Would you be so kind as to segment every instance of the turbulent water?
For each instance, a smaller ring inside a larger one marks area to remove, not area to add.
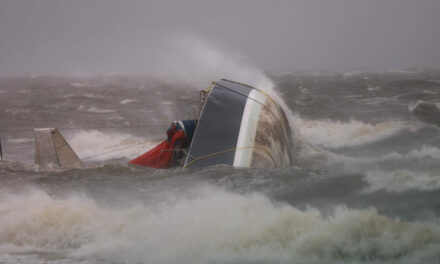
[[[191,84],[184,82],[135,76],[102,76],[82,78],[64,77],[0,78],[0,131],[4,160],[0,164],[0,263],[439,263],[440,257],[440,72],[434,71],[421,71],[370,73],[288,73],[271,75],[275,91],[284,102],[292,128],[295,145],[294,165],[289,168],[245,169],[218,166],[197,170],[157,170],[128,166],[126,162],[147,150],[165,138],[165,131],[170,121],[193,116],[192,102],[198,98],[198,89],[208,88],[210,83]],[[86,165],[87,169],[44,171],[33,165],[34,145],[33,127],[57,127]]]

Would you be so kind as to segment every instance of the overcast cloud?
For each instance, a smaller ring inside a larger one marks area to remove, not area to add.
[[[122,73],[135,74],[156,74],[175,72],[185,74],[187,68],[198,64],[192,61],[202,59],[207,63],[223,64],[226,60],[218,56],[232,57],[242,63],[275,72],[301,70],[377,70],[403,68],[428,68],[440,66],[440,0],[351,0],[233,1],[201,1],[81,0],[0,0],[0,75],[58,74],[83,75]]]

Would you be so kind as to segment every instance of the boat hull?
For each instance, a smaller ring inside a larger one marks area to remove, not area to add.
[[[293,145],[289,125],[283,110],[272,98],[263,92],[250,86],[226,80],[219,80],[212,88],[201,113],[185,164],[185,168],[196,168],[222,164],[238,167],[285,167],[291,164],[292,156],[291,152]]]

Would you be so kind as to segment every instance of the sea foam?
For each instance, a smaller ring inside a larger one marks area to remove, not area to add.
[[[385,171],[370,171],[366,173],[366,179],[369,184],[369,191],[384,190],[395,192],[401,192],[411,190],[427,191],[436,190],[440,190],[440,173],[436,172],[414,172],[407,169],[399,169],[401,170]]]
[[[319,210],[312,208],[301,210],[286,204],[273,202],[262,194],[239,195],[208,186],[200,186],[192,195],[179,197],[172,202],[162,202],[149,206],[135,201],[123,208],[105,206],[86,196],[75,194],[62,198],[55,198],[40,190],[29,190],[21,194],[2,193],[0,201],[0,253],[6,254],[41,252],[62,252],[68,256],[104,259],[114,262],[135,263],[271,263],[297,263],[378,261],[407,262],[433,261],[440,258],[440,227],[434,223],[405,222],[380,215],[375,209],[355,210],[340,206],[329,216],[323,216]]]
[[[299,123],[301,135],[310,142],[323,147],[332,148],[351,147],[370,143],[384,139],[404,130],[416,131],[418,129],[418,125],[407,122],[386,122],[375,124],[371,124],[353,120],[354,121],[346,122],[327,120],[301,120]]]
[[[392,152],[382,156],[381,160],[401,160],[399,159],[408,160],[417,160],[429,158],[431,159],[440,160],[440,148],[433,146],[428,145],[424,145],[419,149],[414,149],[410,151],[407,153],[403,154],[396,152]]]

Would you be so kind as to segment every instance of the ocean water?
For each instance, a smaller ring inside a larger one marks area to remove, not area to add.
[[[296,73],[271,74],[263,87],[282,103],[289,117],[295,148],[294,164],[290,168],[239,169],[221,165],[197,170],[172,169],[157,170],[126,165],[127,161],[143,153],[165,138],[165,132],[170,121],[193,117],[192,102],[198,98],[198,90],[209,87],[210,83],[197,83],[141,76],[31,77],[0,78],[0,131],[4,160],[0,162],[0,263],[440,263],[440,72],[433,70],[420,71]],[[34,145],[32,127],[57,127],[86,165],[86,169],[45,171],[33,165]]]

